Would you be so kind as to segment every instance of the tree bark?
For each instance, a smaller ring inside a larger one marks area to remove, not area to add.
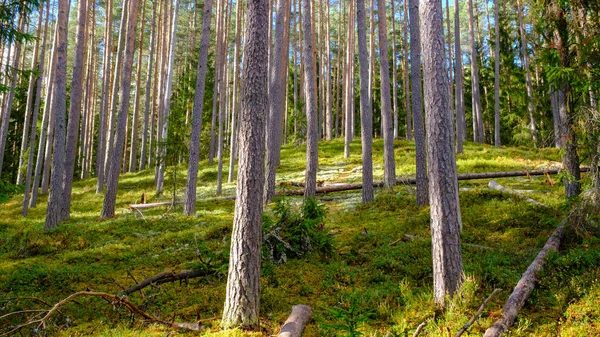
[[[384,183],[385,187],[390,188],[394,186],[395,182],[395,168],[393,136],[393,124],[391,107],[390,88],[388,53],[387,29],[386,24],[386,13],[385,0],[378,0],[378,20],[380,60],[380,80],[381,102],[382,134],[384,141]]]
[[[441,1],[433,0],[422,0],[420,4],[421,34],[424,41],[422,58],[423,62],[424,96],[427,127],[429,188],[431,221],[433,269],[434,300],[438,306],[444,307],[446,294],[453,295],[461,283],[463,270],[460,243],[460,233],[461,224],[455,156],[453,149],[454,140],[452,125],[452,114],[449,110],[449,83],[445,65],[444,48],[444,42]]]
[[[278,337],[301,337],[304,329],[310,320],[310,316],[312,315],[312,311],[309,306],[303,305],[294,305],[292,308],[292,312],[282,327]],[[364,4],[364,0],[357,0],[363,2]]]
[[[237,182],[235,213],[231,241],[230,260],[223,317],[221,325],[225,328],[241,327],[246,328],[254,328],[258,326],[259,314],[260,279],[260,255],[262,216],[262,193],[264,185],[264,114],[267,108],[268,78],[267,74],[268,54],[268,45],[267,36],[268,32],[269,6],[268,0],[247,0],[246,26],[243,57],[244,61],[243,74],[242,107],[240,117],[240,133],[239,170]]]
[[[63,194],[62,198],[59,202],[61,211],[61,220],[68,219],[70,216],[71,196],[77,149],[77,142],[80,125],[81,110],[83,99],[82,93],[83,85],[83,70],[85,66],[85,48],[86,40],[85,36],[88,11],[88,0],[79,0],[79,3],[75,47],[75,57],[71,85],[71,91],[66,139],[66,149],[63,178]]]
[[[139,40],[139,45],[137,69],[136,82],[136,91],[134,111],[132,119],[131,137],[130,146],[131,146],[130,151],[128,171],[133,172],[137,171],[136,163],[137,165],[138,135],[138,124],[140,105],[141,86],[142,68],[143,49],[145,14],[146,1],[142,0],[141,24]]]
[[[156,2],[153,2],[152,22],[151,29],[150,41],[148,49],[149,58],[147,72],[145,91],[144,121],[142,136],[139,167],[141,171],[146,168],[149,143],[151,141],[152,127],[149,128],[149,123],[151,123],[152,115],[152,111],[150,107],[152,84],[152,69],[154,65],[154,50],[156,42]]]
[[[228,176],[228,182],[233,182],[235,170],[235,164],[237,156],[238,138],[238,124],[240,105],[239,92],[241,91],[240,86],[240,61],[241,39],[240,37],[242,29],[242,13],[243,11],[242,0],[237,0],[236,5],[236,32],[234,56],[234,62],[233,97],[233,105],[234,107],[231,114],[231,128],[230,151],[229,171]]]
[[[310,0],[302,0],[303,8],[304,42],[304,53],[303,57],[304,63],[305,106],[307,122],[306,162],[305,179],[306,186],[304,194],[305,198],[314,196],[316,192],[316,182],[318,166],[318,130],[317,101],[315,83],[316,83],[314,65],[313,42],[311,38],[312,34],[311,18],[312,12]]]
[[[58,4],[56,53],[57,59],[55,81],[54,85],[53,106],[56,117],[55,132],[53,141],[54,157],[52,163],[51,184],[45,223],[44,230],[51,230],[56,228],[61,220],[61,200],[63,197],[63,182],[65,151],[66,125],[66,82],[68,21],[70,2],[67,0],[59,0]]]
[[[365,0],[357,0],[357,19],[358,41],[360,79],[361,128],[362,152],[362,184],[364,188],[362,190],[362,202],[367,203],[373,201],[374,197],[373,186],[372,147],[372,113],[371,102],[369,99],[369,69],[368,52],[366,43],[365,4]]]
[[[461,46],[460,15],[460,4],[459,0],[455,0],[454,5],[454,22],[455,26],[454,29],[455,37],[454,42],[455,54],[455,89],[456,123],[456,153],[463,153],[463,142],[466,138],[466,125],[465,116],[464,93],[464,78],[462,56]]]
[[[500,128],[500,64],[501,60],[500,57],[500,53],[499,22],[499,11],[498,0],[494,0],[494,10],[495,32],[495,46],[494,50],[495,68],[494,89],[495,87],[495,147],[501,147]]]
[[[96,193],[101,193],[104,188],[105,170],[106,142],[107,126],[108,108],[110,85],[110,76],[112,44],[112,6],[113,0],[107,0],[105,12],[106,14],[104,44],[104,55],[102,76],[102,90],[100,103],[96,158],[96,168],[97,182]]]
[[[110,166],[107,176],[107,185],[101,217],[105,219],[114,217],[120,167],[123,154],[125,139],[125,130],[127,119],[129,104],[129,99],[127,99],[130,95],[133,58],[135,51],[136,26],[139,6],[139,0],[129,0],[129,6],[122,9],[128,11],[127,22],[126,46],[124,52],[123,66],[120,89],[120,96],[124,98],[120,101],[114,149],[114,156],[110,162]]]
[[[533,92],[531,76],[529,65],[530,62],[529,57],[527,50],[527,42],[524,22],[523,17],[523,10],[522,5],[520,0],[517,0],[518,13],[519,23],[519,30],[521,41],[521,52],[523,59],[523,66],[525,71],[526,77],[526,85],[527,97],[528,109],[530,120],[530,125],[529,125],[533,140],[534,146],[538,147],[537,146],[538,140],[538,135],[534,113],[535,113],[535,106],[533,100]]]
[[[354,121],[352,117],[354,87],[354,83],[352,79],[352,75],[354,71],[354,0],[350,0],[349,7],[349,11],[347,32],[346,58],[345,75],[344,82],[345,80],[345,111],[344,113],[345,123],[344,133],[345,137],[344,158],[348,158],[350,155],[350,144],[353,138],[353,132],[352,130]]]
[[[403,59],[403,78],[404,100],[405,107],[406,113],[406,138],[409,142],[413,139],[412,116],[411,107],[410,86],[409,63],[408,57],[409,53],[408,40],[409,30],[408,25],[409,17],[408,0],[404,0],[403,3],[404,8],[403,23],[402,21],[403,29],[403,35],[402,33],[403,41],[404,56]]]
[[[419,0],[409,0],[410,32],[411,72],[412,102],[413,122],[416,153],[416,173],[417,177],[416,196],[416,201],[418,207],[428,205],[428,201],[427,160],[427,154],[425,133],[425,129],[423,119],[423,104],[421,74],[421,41],[419,29],[420,25],[419,16]]]
[[[473,138],[475,142],[484,143],[484,136],[482,114],[482,110],[479,85],[479,78],[477,60],[477,53],[475,35],[475,31],[473,15],[473,0],[468,0],[468,16],[469,26],[470,42],[471,64],[472,101],[473,101],[472,107],[473,119]]]

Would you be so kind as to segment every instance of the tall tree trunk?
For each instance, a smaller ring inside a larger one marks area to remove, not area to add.
[[[34,154],[35,148],[37,123],[42,91],[42,85],[45,69],[45,55],[47,39],[49,15],[50,11],[50,0],[46,4],[46,9],[43,38],[40,53],[41,57],[38,68],[38,74],[36,82],[36,86],[35,101],[30,126],[31,124],[31,130],[29,134],[29,141],[28,162],[25,180],[25,187],[23,204],[22,209],[22,216],[26,216],[30,205],[30,192],[32,189],[37,191],[38,185],[32,185],[32,179],[34,164]],[[44,126],[42,123],[41,133]]]
[[[104,41],[104,53],[102,77],[102,90],[100,103],[98,132],[96,158],[96,168],[97,182],[96,193],[101,193],[104,188],[104,179],[106,152],[107,151],[106,144],[107,124],[109,95],[111,78],[110,73],[111,66],[112,38],[112,6],[113,0],[106,0],[106,15]]]
[[[66,148],[63,178],[63,196],[61,200],[55,200],[59,202],[61,212],[61,216],[60,220],[68,219],[70,215],[71,197],[76,155],[77,151],[77,141],[80,124],[81,110],[83,99],[82,93],[83,85],[83,70],[85,66],[86,24],[88,12],[88,0],[79,0],[75,47],[75,57],[72,75],[68,123],[66,138]]]
[[[225,2],[223,1],[217,3],[217,16],[215,30],[216,28],[215,59],[215,65],[212,109],[211,124],[211,128],[209,148],[208,165],[212,164],[215,156],[216,143],[216,132],[215,134],[218,110],[218,95],[219,83],[222,77],[221,71],[223,68],[221,63],[225,61],[223,55],[221,55],[222,49],[221,43],[222,41],[221,37],[223,34],[223,25],[222,21],[224,20],[223,9]]]
[[[409,0],[403,0],[404,11],[402,24],[403,28],[402,36],[403,38],[403,48],[404,52],[403,63],[403,78],[404,100],[405,107],[406,113],[406,140],[411,141],[413,137],[412,117],[411,106],[410,86],[409,63],[409,56],[408,40],[409,30],[408,25],[409,17],[408,12],[409,14],[408,4]]]
[[[325,41],[326,45],[325,52],[326,57],[325,66],[325,74],[326,96],[326,140],[332,140],[333,136],[332,132],[333,126],[332,96],[331,63],[331,52],[330,48],[331,44],[330,37],[330,0],[326,0],[326,36]]]
[[[279,163],[283,129],[283,120],[285,96],[285,88],[287,85],[287,75],[284,71],[285,65],[288,61],[287,55],[284,52],[284,35],[289,26],[285,26],[285,22],[284,17],[290,9],[289,0],[278,0],[275,31],[274,29],[275,41],[273,52],[273,63],[271,66],[269,97],[269,121],[266,132],[266,160],[265,183],[263,198],[265,204],[269,202],[273,198],[275,191],[276,169]]]
[[[373,186],[372,145],[372,115],[371,102],[369,99],[369,70],[368,51],[366,41],[366,35],[365,0],[357,0],[357,19],[360,80],[361,127],[362,153],[362,202],[367,203],[373,201],[374,197]]]
[[[462,57],[461,44],[460,17],[460,4],[459,0],[454,0],[454,32],[455,36],[454,40],[455,56],[455,89],[456,123],[456,153],[463,153],[463,142],[466,138],[466,124],[465,115],[464,92],[464,77]]]
[[[353,132],[352,130],[354,121],[352,117],[354,86],[352,79],[352,74],[354,71],[354,14],[354,0],[350,0],[347,33],[346,59],[345,74],[345,126],[344,130],[345,140],[344,157],[347,158],[350,156],[350,146],[353,136]]]
[[[1,175],[5,150],[8,139],[8,130],[12,108],[12,104],[15,94],[16,82],[18,75],[18,69],[20,65],[21,55],[22,43],[17,41],[14,47],[15,51],[14,51],[12,60],[9,86],[10,90],[5,98],[5,104],[4,111],[2,114],[0,133],[0,175]],[[25,18],[23,14],[21,14],[17,25],[20,32],[24,32]]]
[[[458,196],[458,187],[455,157],[453,149],[454,144],[452,122],[453,117],[449,108],[449,83],[444,60],[444,42],[441,1],[431,0],[422,0],[420,4],[421,34],[424,42],[422,54],[423,66],[424,96],[427,126],[429,186],[432,242],[434,300],[438,306],[443,307],[446,294],[453,295],[461,284],[463,271],[460,237],[461,220]]]
[[[107,176],[107,185],[102,212],[101,213],[101,218],[110,218],[114,217],[116,200],[118,185],[118,180],[125,140],[125,130],[129,106],[129,99],[127,99],[130,95],[133,58],[135,51],[136,25],[138,16],[139,0],[129,0],[129,6],[122,9],[128,11],[126,31],[126,43],[124,53],[120,90],[120,96],[124,98],[120,100],[114,149],[114,156],[111,161]]]
[[[305,95],[306,101],[305,106],[307,122],[307,133],[305,183],[305,198],[312,197],[316,194],[316,182],[318,166],[318,142],[317,99],[316,95],[313,44],[311,37],[313,29],[310,18],[312,12],[310,0],[302,0],[303,8],[304,44],[304,49],[303,62],[304,60]]]
[[[154,49],[156,42],[156,2],[153,2],[152,22],[151,29],[150,41],[148,49],[149,58],[147,72],[145,91],[144,121],[142,136],[142,140],[139,166],[140,170],[144,170],[146,168],[148,149],[150,140],[152,133],[152,127],[149,128],[149,123],[151,123],[152,117],[152,111],[150,107],[152,84],[152,71],[154,64]]]
[[[384,186],[391,189],[395,184],[396,179],[395,174],[394,146],[393,141],[393,122],[391,112],[390,83],[389,73],[388,50],[386,19],[386,13],[385,0],[378,0],[379,47],[380,53],[380,77],[381,103],[382,133],[384,140]]]
[[[225,328],[241,327],[246,328],[257,328],[259,321],[260,272],[260,257],[262,217],[262,196],[264,180],[264,113],[267,109],[268,80],[267,71],[268,57],[267,50],[268,18],[268,0],[248,0],[243,58],[244,62],[243,73],[242,107],[240,117],[240,153],[234,219],[231,242],[229,269],[223,317],[221,325]]]
[[[375,0],[370,0],[370,20],[369,24],[370,30],[369,62],[369,85],[368,89],[369,101],[373,104],[374,99],[373,95],[375,82],[375,73],[376,75],[375,66],[375,38],[376,40],[375,31]]]
[[[156,191],[163,191],[165,168],[166,170],[166,145],[168,129],[168,122],[170,111],[172,87],[172,83],[174,68],[175,49],[177,25],[179,6],[179,0],[175,0],[173,12],[172,24],[170,34],[169,43],[168,63],[166,64],[168,72],[167,72],[164,95],[163,111],[162,115],[163,121],[162,125],[157,125],[157,127],[162,128],[161,134],[160,155],[161,158],[158,171],[158,177],[156,187]]]
[[[423,121],[423,104],[421,76],[421,42],[419,28],[419,0],[409,0],[411,56],[412,105],[416,154],[416,173],[417,177],[416,194],[416,201],[418,206],[423,206],[428,204],[428,197],[427,190],[428,186],[427,177],[427,154],[424,122]]]
[[[500,130],[500,61],[500,53],[499,24],[499,11],[498,0],[494,0],[494,10],[495,32],[495,46],[494,50],[495,68],[495,82],[494,80],[495,95],[495,147],[501,147]]]
[[[535,114],[535,108],[533,100],[533,92],[531,76],[529,66],[529,56],[527,50],[527,43],[526,36],[525,27],[523,19],[523,10],[522,5],[520,0],[517,0],[518,13],[519,21],[519,29],[521,40],[521,51],[523,59],[523,65],[526,75],[526,85],[527,97],[528,109],[530,120],[530,125],[529,125],[533,140],[534,146],[537,147],[538,139],[537,129],[535,119],[534,112]]]
[[[477,60],[477,53],[475,35],[475,31],[473,15],[473,0],[468,0],[468,16],[469,26],[470,42],[471,64],[472,99],[473,103],[472,105],[473,121],[473,136],[475,142],[484,143],[484,136],[482,114],[482,110],[479,85],[479,78]]]
[[[220,105],[218,118],[219,125],[217,147],[218,166],[217,175],[217,183],[216,194],[220,195],[222,191],[222,172],[223,164],[224,134],[224,124],[226,119],[227,93],[227,76],[228,74],[227,69],[228,41],[230,21],[229,8],[229,2],[226,2],[225,7],[225,11],[226,18],[224,30],[222,46],[223,50],[222,52],[223,58],[220,85],[219,93],[220,99]]]
[[[238,127],[237,122],[240,109],[240,101],[238,92],[240,91],[240,59],[241,39],[240,37],[242,29],[242,13],[243,11],[242,0],[236,0],[236,25],[235,29],[236,31],[233,66],[234,67],[233,92],[233,105],[234,107],[231,114],[231,128],[230,151],[229,171],[228,176],[228,182],[233,182],[235,170],[235,163],[237,155],[238,137],[237,131]]]
[[[56,228],[61,220],[61,200],[63,197],[63,182],[65,151],[66,125],[66,84],[68,20],[70,3],[68,0],[59,0],[58,4],[57,29],[57,39],[56,50],[57,60],[55,72],[56,72],[54,84],[53,106],[56,119],[54,136],[53,140],[54,158],[52,162],[51,181],[50,193],[48,199],[48,204],[44,229],[49,230]]]
[[[141,25],[139,41],[138,61],[137,65],[136,86],[136,91],[134,111],[132,119],[131,139],[130,143],[131,143],[128,171],[133,173],[137,170],[136,166],[137,162],[138,134],[138,124],[140,105],[141,86],[143,46],[145,15],[145,5],[146,1],[142,0]]]
[[[397,59],[396,48],[396,35],[395,20],[396,22],[395,13],[395,6],[394,4],[395,0],[391,0],[391,12],[392,34],[392,93],[393,115],[393,138],[397,140],[399,133],[398,112],[397,93],[397,74],[396,63]]]
[[[21,146],[19,154],[19,160],[17,176],[17,184],[23,184],[24,177],[22,167],[24,164],[25,152],[28,145],[30,124],[38,122],[36,120],[32,120],[30,113],[34,100],[36,97],[33,92],[34,88],[34,83],[37,82],[37,78],[42,75],[35,76],[34,72],[38,62],[39,54],[39,45],[42,29],[43,6],[40,6],[37,28],[37,35],[33,51],[31,71],[29,78],[29,83],[27,93],[27,97],[24,121],[22,136]]]
[[[192,115],[192,128],[190,144],[190,151],[188,165],[188,175],[187,179],[184,209],[184,214],[191,215],[195,213],[196,193],[196,189],[198,170],[200,140],[202,125],[202,117],[207,69],[208,57],[208,52],[210,44],[210,27],[212,7],[212,0],[206,0],[204,4],[202,23],[202,32],[200,44],[200,52],[198,64],[195,91],[194,105]]]

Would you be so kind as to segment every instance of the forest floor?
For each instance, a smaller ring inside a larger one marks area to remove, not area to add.
[[[146,210],[141,214],[127,210],[129,204],[138,203],[143,193],[149,196],[148,202],[155,202],[153,170],[121,175],[116,218],[109,220],[99,220],[103,196],[95,193],[96,180],[92,179],[75,182],[71,218],[49,233],[43,231],[47,196],[42,196],[38,207],[26,218],[20,217],[21,195],[15,195],[0,205],[0,316],[17,310],[46,308],[36,298],[52,304],[73,293],[87,289],[115,294],[143,279],[167,270],[206,269],[210,276],[152,287],[130,295],[129,299],[145,311],[168,321],[200,322],[207,328],[203,333],[174,331],[159,325],[147,325],[138,316],[134,321],[128,311],[99,298],[81,298],[64,306],[49,320],[48,331],[61,336],[151,336],[180,335],[237,336],[270,336],[276,334],[295,303],[309,305],[315,313],[303,336],[410,336],[421,322],[430,318],[421,336],[453,336],[473,315],[484,299],[497,287],[503,291],[487,305],[482,316],[463,336],[480,336],[502,312],[503,304],[521,276],[565,214],[564,186],[553,175],[554,185],[544,176],[494,179],[501,184],[519,191],[549,207],[536,206],[517,197],[491,190],[487,187],[489,180],[460,181],[460,203],[463,223],[462,246],[466,282],[444,312],[437,310],[432,300],[432,268],[428,207],[416,208],[414,186],[397,186],[392,192],[377,188],[375,201],[367,205],[360,205],[360,191],[344,192],[317,196],[328,210],[323,230],[333,234],[334,252],[329,258],[311,254],[302,259],[290,259],[283,265],[264,264],[262,272],[261,289],[261,332],[219,331],[219,319],[223,308],[234,200],[215,200],[217,165],[208,165],[205,161],[200,164],[197,212],[195,216],[183,216],[181,207]],[[596,236],[581,237],[569,230],[559,253],[551,254],[547,265],[511,332],[510,336],[600,336],[600,239]],[[468,143],[457,159],[459,173],[505,171],[553,167],[561,159],[557,149],[504,148]],[[360,142],[358,138],[352,143],[351,158],[343,159],[343,140],[319,143],[319,180],[325,183],[360,182]],[[284,182],[304,181],[305,146],[288,145],[283,147],[278,175],[279,190],[292,187]],[[396,141],[395,148],[398,177],[408,177],[414,174],[414,142]],[[182,197],[185,184],[185,168],[180,167],[176,176],[171,169],[166,182],[165,202],[174,189]],[[375,180],[382,180],[383,142],[376,140],[374,146]],[[23,321],[23,314],[0,319],[0,334],[9,326]],[[234,194],[234,183],[225,183],[223,190],[225,196]],[[301,203],[302,197],[290,197],[289,201],[295,207]],[[417,237],[389,245],[406,234]],[[273,214],[273,203],[264,208],[267,214]]]

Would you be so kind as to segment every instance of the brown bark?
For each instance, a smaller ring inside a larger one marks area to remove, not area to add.
[[[292,312],[282,327],[277,337],[298,337],[302,336],[303,330],[310,320],[310,316],[312,315],[312,311],[309,306],[303,305],[294,305],[292,308]]]

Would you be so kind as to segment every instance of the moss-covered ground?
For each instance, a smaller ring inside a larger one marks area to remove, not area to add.
[[[463,224],[462,242],[471,244],[462,247],[466,280],[458,295],[451,300],[446,311],[439,311],[432,302],[432,269],[428,207],[416,208],[413,186],[398,186],[392,191],[376,190],[376,199],[372,204],[360,205],[360,191],[336,193],[317,197],[329,209],[324,230],[334,234],[335,252],[329,259],[313,255],[281,265],[265,264],[262,271],[261,332],[219,331],[219,319],[223,308],[234,200],[215,199],[216,166],[202,162],[199,174],[199,197],[196,216],[183,216],[181,208],[158,208],[140,213],[127,211],[127,205],[138,202],[144,192],[152,202],[160,199],[154,192],[154,175],[152,169],[120,177],[116,218],[108,220],[98,219],[104,196],[95,193],[95,179],[75,182],[71,218],[54,231],[43,232],[47,196],[41,196],[39,205],[25,218],[20,216],[21,194],[0,204],[0,316],[16,310],[44,308],[34,297],[52,304],[74,292],[88,289],[116,294],[143,279],[164,271],[203,268],[210,271],[211,276],[147,288],[130,296],[130,300],[146,311],[167,320],[190,322],[200,321],[207,329],[203,332],[172,331],[159,325],[149,325],[101,299],[82,298],[65,306],[51,319],[48,332],[62,336],[146,336],[187,335],[230,336],[270,336],[276,334],[294,304],[303,303],[312,307],[314,314],[304,336],[410,336],[422,321],[429,319],[422,336],[452,336],[469,320],[483,300],[497,287],[504,290],[487,305],[482,317],[462,336],[479,336],[502,313],[502,305],[525,270],[566,212],[564,189],[557,176],[526,177],[495,179],[501,183],[549,206],[545,208],[487,188],[488,180],[460,181],[460,201]],[[561,251],[550,256],[549,263],[511,331],[511,336],[600,336],[600,239],[593,236],[582,238],[569,231]],[[504,148],[468,143],[457,159],[459,173],[519,170],[552,167],[561,158],[557,149]],[[319,143],[319,182],[360,182],[360,142],[357,138],[352,144],[350,158],[343,158],[343,140]],[[305,157],[303,146],[285,145],[278,174],[279,190],[292,187],[284,182],[303,181]],[[398,177],[414,175],[414,143],[399,140],[395,145]],[[174,190],[181,197],[185,181],[185,168],[180,167],[175,180],[173,173],[168,175],[164,200]],[[375,180],[382,180],[382,141],[375,140],[374,153]],[[24,317],[17,315],[0,320],[0,329],[19,323]],[[224,195],[234,195],[234,183],[224,183]],[[403,240],[389,246],[406,233],[417,237],[412,240]],[[291,205],[299,205],[302,198],[292,198]],[[272,213],[272,204],[264,212]]]

